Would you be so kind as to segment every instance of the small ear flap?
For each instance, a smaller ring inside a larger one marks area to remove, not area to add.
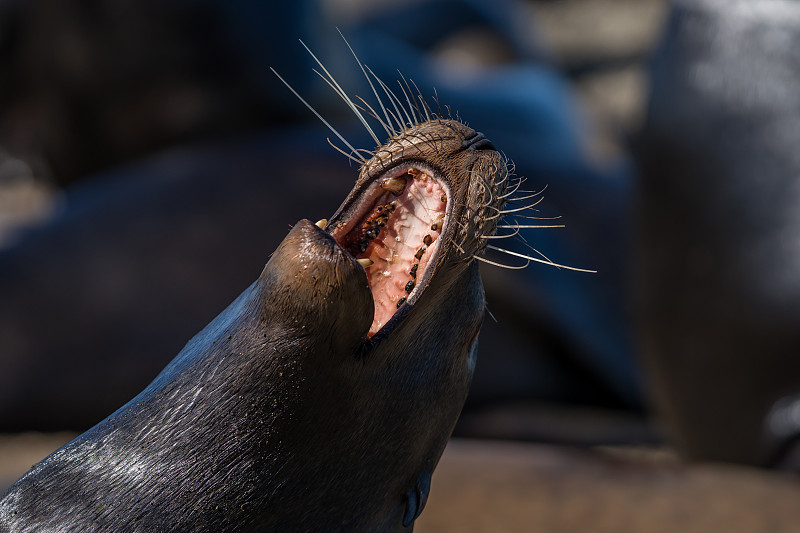
[[[419,517],[426,504],[430,490],[432,471],[425,469],[417,479],[415,486],[410,489],[406,494],[406,508],[403,520],[403,527],[409,527]]]

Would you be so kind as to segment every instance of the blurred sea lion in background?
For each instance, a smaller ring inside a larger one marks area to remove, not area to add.
[[[800,4],[789,1],[725,1],[674,2],[664,39],[654,61],[647,121],[638,143],[641,177],[638,197],[639,301],[642,347],[656,408],[679,450],[689,458],[777,466],[799,472],[800,402],[800,195]]]

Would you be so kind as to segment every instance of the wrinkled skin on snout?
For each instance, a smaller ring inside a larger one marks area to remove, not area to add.
[[[476,261],[442,264],[422,294],[388,333],[367,339],[374,306],[364,269],[329,234],[303,219],[286,236],[257,281],[191,341],[146,390],[102,422],[43,461],[11,487],[0,504],[0,530],[27,531],[50,529],[85,531],[408,531],[425,503],[431,473],[441,455],[465,399],[470,382],[485,300]]]

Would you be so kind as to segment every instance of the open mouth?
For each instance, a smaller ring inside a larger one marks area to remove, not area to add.
[[[342,247],[358,259],[365,268],[374,303],[374,319],[367,336],[372,337],[386,324],[403,305],[414,303],[431,276],[442,233],[447,221],[447,208],[450,191],[446,185],[435,178],[432,170],[417,163],[400,165],[386,172],[368,184],[349,209],[346,205],[339,211],[348,218],[332,226],[331,234]]]

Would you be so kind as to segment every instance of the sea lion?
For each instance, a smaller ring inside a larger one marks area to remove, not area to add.
[[[725,461],[800,471],[800,425],[792,407],[800,390],[800,335],[800,270],[798,200],[800,185],[800,127],[800,4],[795,2],[692,2],[674,1],[658,54],[654,58],[648,114],[637,143],[640,174],[638,185],[638,312],[643,361],[655,407],[678,448],[686,457],[699,460]]]
[[[394,114],[381,105],[389,141],[364,157],[354,149],[346,155],[363,163],[355,187],[328,223],[298,222],[271,257],[258,280],[194,338],[142,393],[91,429],[38,464],[11,487],[0,502],[0,527],[14,531],[51,529],[121,531],[409,531],[425,504],[431,477],[464,402],[474,367],[478,334],[484,311],[484,295],[476,258],[497,226],[510,187],[507,161],[484,136],[452,118],[441,118],[426,107],[403,106],[387,89]]]

